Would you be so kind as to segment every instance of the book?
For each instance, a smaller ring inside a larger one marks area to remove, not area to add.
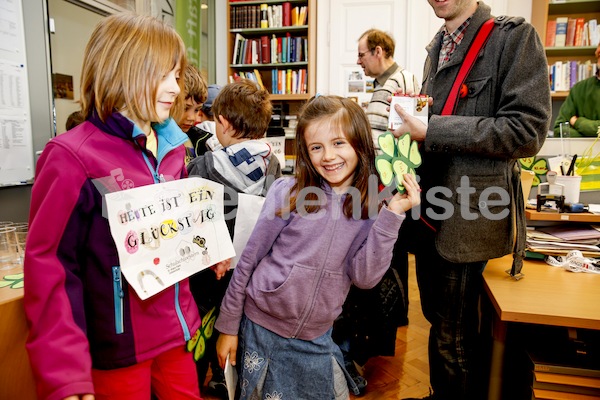
[[[548,373],[536,371],[533,378],[532,388],[561,392],[572,394],[580,394],[600,397],[600,378],[587,377],[583,377],[575,375]]]
[[[271,62],[271,51],[270,40],[268,36],[267,35],[263,35],[260,39],[261,47],[261,61],[263,64],[267,64]]]
[[[565,45],[568,46],[574,46],[575,40],[576,23],[576,19],[574,18],[568,18],[567,26],[566,41]]]
[[[282,26],[290,26],[292,25],[291,20],[291,3],[287,2],[282,3]]]
[[[565,346],[555,346],[551,351],[547,349],[545,351],[541,349],[529,349],[527,353],[534,372],[542,372],[567,375],[573,375],[583,377],[588,377],[600,379],[600,360],[584,359],[579,359],[573,354],[561,348]]]
[[[562,47],[566,46],[566,41],[568,21],[568,17],[557,17],[556,19],[556,23],[555,46],[558,47]]]
[[[258,84],[262,89],[265,89],[265,87],[263,83],[262,77],[260,73],[257,69],[254,69],[253,71],[256,78],[256,81]]]
[[[556,24],[556,20],[548,20],[547,25],[545,42],[545,46],[548,47],[553,47],[555,46]]]
[[[260,27],[263,28],[267,28],[269,27],[268,14],[268,4],[264,3],[260,5]]]
[[[575,33],[574,46],[583,46],[583,32],[584,28],[585,20],[584,18],[577,18],[576,21]]]
[[[592,396],[580,394],[569,393],[557,391],[534,388],[532,391],[532,399],[535,400],[596,400],[599,398],[596,396]]]

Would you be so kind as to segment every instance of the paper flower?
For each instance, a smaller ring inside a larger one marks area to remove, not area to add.
[[[532,185],[532,187],[537,187],[541,182],[541,177],[547,175],[548,169],[547,160],[542,158],[538,158],[534,156],[532,157],[518,159],[520,164],[523,169],[533,171],[535,174]]]
[[[8,286],[12,289],[18,289],[23,288],[24,284],[24,274],[22,273],[17,273],[19,274],[7,275],[4,276],[2,281],[0,281],[0,288]]]
[[[387,186],[394,183],[399,193],[404,193],[405,189],[402,183],[403,174],[408,173],[416,176],[416,168],[421,165],[422,161],[417,142],[411,140],[409,132],[404,134],[397,140],[390,131],[378,137],[378,142],[383,154],[377,156],[375,160],[376,168],[383,184]]]

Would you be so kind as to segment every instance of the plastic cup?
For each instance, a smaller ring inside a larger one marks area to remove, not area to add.
[[[19,255],[17,249],[16,228],[10,226],[0,227],[0,270],[4,270],[11,269],[15,267],[19,264]]]
[[[564,189],[565,203],[579,203],[580,194],[581,176],[575,175],[571,176],[567,175],[557,175],[555,183],[563,185]]]

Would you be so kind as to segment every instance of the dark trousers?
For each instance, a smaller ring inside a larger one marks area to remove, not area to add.
[[[433,242],[428,245],[422,246],[415,255],[417,276],[423,313],[427,320],[431,323],[429,343],[430,380],[436,399],[458,399],[465,400],[486,398],[481,396],[482,368],[479,358],[482,343],[479,332],[479,298],[482,288],[482,273],[487,262],[463,263],[451,263],[439,255]]]

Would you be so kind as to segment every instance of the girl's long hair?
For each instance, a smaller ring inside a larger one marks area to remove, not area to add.
[[[285,213],[297,211],[298,201],[297,195],[305,188],[313,187],[322,188],[323,180],[311,162],[305,138],[305,132],[310,125],[323,119],[330,119],[331,126],[336,126],[344,133],[346,138],[357,154],[358,162],[351,186],[357,189],[360,194],[360,215],[363,219],[368,217],[370,204],[377,201],[377,190],[370,194],[369,187],[369,180],[371,176],[377,177],[374,160],[376,155],[369,122],[363,109],[353,100],[337,96],[315,96],[305,104],[300,112],[296,133],[296,165],[295,172],[296,182],[290,190],[289,207],[277,211],[280,217]],[[348,195],[345,200],[343,209],[344,215],[349,218],[353,216],[353,205],[352,196]],[[304,208],[308,213],[316,212],[320,209],[321,205],[312,205],[308,204]],[[314,202],[318,198],[315,193],[309,192],[303,200]]]

